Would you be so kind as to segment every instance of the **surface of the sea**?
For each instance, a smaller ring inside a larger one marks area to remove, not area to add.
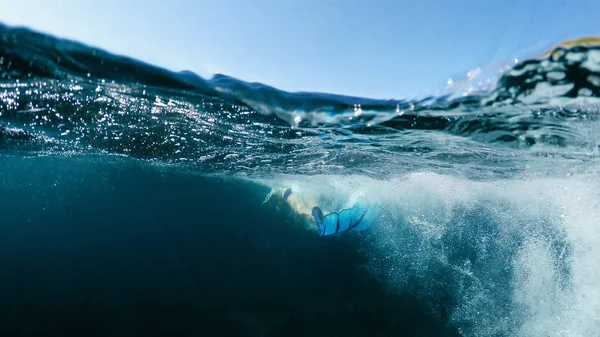
[[[409,100],[384,100],[315,93],[291,93],[221,75],[206,80],[190,72],[174,72],[25,29],[0,26],[0,336],[600,336],[600,46],[568,44],[543,55],[519,62],[502,73],[494,87]],[[285,203],[263,202],[272,188],[291,187],[320,195],[323,203],[339,208],[357,191],[382,208],[381,218],[365,232],[319,237],[315,225],[294,213]]]

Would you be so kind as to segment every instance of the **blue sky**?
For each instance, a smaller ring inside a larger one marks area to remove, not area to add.
[[[404,1],[392,0],[217,0],[145,1],[36,0],[20,1],[0,0],[0,21],[6,24],[25,26],[62,37],[70,38],[174,70],[190,69],[207,78],[213,73],[223,73],[248,81],[258,81],[286,90],[320,91],[377,98],[413,98],[431,94],[444,87],[448,79],[463,80],[469,70],[481,67],[484,77],[495,75],[503,64],[541,51],[565,39],[588,35],[600,35],[597,17],[600,12],[600,0],[569,1],[565,0],[450,1],[432,0]]]

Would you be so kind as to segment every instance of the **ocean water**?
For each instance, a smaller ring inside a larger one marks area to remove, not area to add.
[[[24,29],[0,26],[0,336],[592,336],[600,334],[600,47],[580,44],[565,46],[505,69],[492,89],[473,84],[470,90],[412,100],[381,100],[316,93],[291,93],[221,75],[206,80],[190,72],[173,72],[72,42]],[[319,238],[315,224],[299,216],[284,203],[263,201],[272,188],[291,187],[319,195],[323,205],[338,208],[359,192],[382,209],[381,217],[366,231]]]

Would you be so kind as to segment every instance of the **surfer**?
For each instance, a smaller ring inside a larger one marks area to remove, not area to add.
[[[350,231],[357,232],[363,231],[371,226],[379,216],[380,212],[378,207],[367,202],[364,197],[358,196],[352,207],[343,209],[338,212],[330,212],[322,210],[317,201],[316,197],[308,193],[301,193],[295,190],[291,187],[279,190],[273,189],[265,199],[266,202],[275,198],[285,202],[299,215],[309,220],[314,219],[320,236],[327,236]]]

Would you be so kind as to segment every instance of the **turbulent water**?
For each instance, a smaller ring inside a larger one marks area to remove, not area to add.
[[[221,75],[206,80],[190,72],[172,72],[72,42],[26,30],[0,26],[0,189],[3,217],[0,223],[1,263],[11,266],[16,280],[27,279],[46,270],[35,265],[35,253],[28,254],[29,267],[14,268],[15,240],[39,244],[37,235],[52,235],[44,224],[73,220],[103,237],[112,231],[132,241],[160,230],[146,227],[140,219],[117,215],[102,222],[81,214],[104,217],[94,204],[103,200],[113,212],[141,214],[141,209],[165,207],[162,222],[185,223],[182,213],[219,208],[228,215],[247,202],[263,212],[236,222],[213,213],[194,216],[195,221],[169,234],[172,241],[187,234],[215,230],[226,247],[239,248],[242,256],[261,251],[261,259],[251,260],[221,257],[222,263],[263,272],[236,283],[229,275],[225,288],[252,303],[280,298],[279,315],[244,306],[213,303],[211,332],[242,324],[246,335],[290,335],[302,325],[301,335],[361,335],[357,321],[372,335],[437,335],[492,336],[588,336],[600,334],[600,132],[600,47],[591,45],[559,46],[550,53],[521,62],[503,73],[494,89],[413,100],[381,100],[315,93],[291,93]],[[321,194],[332,205],[360,190],[384,209],[378,224],[362,234],[319,239],[313,228],[275,205],[260,205],[270,187],[292,185]],[[201,288],[224,292],[216,279],[224,267],[205,261],[216,254],[214,248],[198,254],[179,251],[176,264],[201,264],[214,280],[185,283],[197,295]],[[149,299],[167,304],[189,314],[168,322],[178,326],[180,336],[198,332],[191,304],[160,298]],[[25,291],[17,280],[0,296],[12,305],[1,312],[40,313],[6,292]],[[183,210],[161,204],[175,187],[185,192]],[[94,297],[85,297],[88,302],[69,301],[73,308],[93,306]],[[54,305],[51,299],[40,304],[24,295],[34,308]],[[65,238],[66,251],[86,253]],[[50,292],[62,278],[45,277]],[[60,215],[42,215],[51,202]],[[265,277],[272,287],[250,287]],[[119,321],[133,307],[105,321]],[[147,191],[124,198],[131,189]],[[336,286],[345,279],[356,288]],[[128,232],[119,232],[115,223],[123,223]],[[213,323],[230,314],[228,324]],[[191,236],[207,245],[204,234]],[[320,301],[305,295],[322,292]],[[372,282],[356,281],[356,272]],[[338,266],[343,273],[325,272]],[[127,320],[130,335],[136,325]],[[79,203],[72,193],[90,202]],[[202,244],[185,241],[187,248]],[[100,198],[88,197],[102,190]],[[350,254],[353,262],[341,261]],[[117,264],[121,257],[108,259]]]

